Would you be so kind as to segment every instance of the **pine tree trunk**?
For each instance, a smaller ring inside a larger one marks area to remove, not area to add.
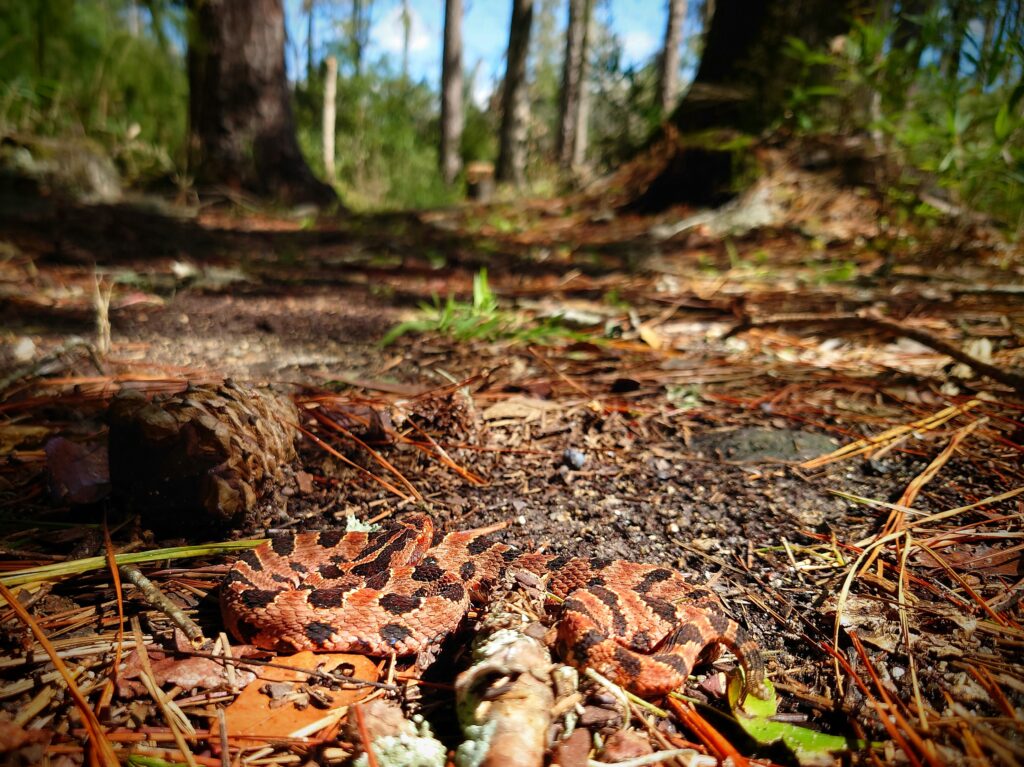
[[[756,160],[748,142],[739,140],[737,134],[757,135],[774,124],[784,113],[788,91],[801,75],[801,64],[782,53],[788,36],[796,37],[816,50],[836,35],[847,31],[856,0],[714,0],[714,13],[706,35],[704,53],[694,82],[671,118],[678,131],[678,144],[658,175],[630,206],[634,209],[653,213],[679,203],[715,207],[740,194],[756,175]]]
[[[952,26],[950,41],[942,55],[942,68],[948,79],[955,80],[959,74],[960,61],[962,54],[962,46],[970,13],[965,0],[950,0],[950,22]]]
[[[755,134],[772,124],[784,111],[787,93],[798,75],[800,63],[782,54],[786,37],[795,36],[812,48],[820,47],[833,37],[847,31],[856,0],[716,0],[714,15],[706,35],[704,51],[694,83],[672,117],[682,132],[718,127],[730,127]]]
[[[680,49],[682,41],[683,22],[686,16],[687,6],[686,0],[669,0],[664,45],[659,64],[658,93],[658,101],[664,115],[669,115],[674,107],[677,98],[679,83]]]
[[[590,78],[590,60],[591,20],[592,0],[585,0],[584,10],[582,47],[580,65],[578,104],[576,112],[573,143],[572,168],[579,169],[584,165],[589,141],[589,122],[591,95],[587,85]]]
[[[409,4],[409,0],[402,0],[400,16],[403,34],[402,57],[402,76],[404,80],[408,80],[409,76],[409,59],[411,38],[412,20],[411,12]]]
[[[363,53],[365,46],[365,36],[364,31],[365,27],[363,9],[363,0],[351,0],[351,8],[350,23],[352,39],[353,61],[354,72],[357,77],[361,75],[362,71],[362,63]]]
[[[565,55],[563,63],[563,69],[559,121],[556,149],[559,166],[564,170],[569,170],[573,161],[581,84],[581,70],[584,53],[583,46],[585,34],[585,13],[587,0],[569,0]]]
[[[315,59],[314,52],[315,42],[314,38],[315,26],[315,0],[306,0],[307,22],[307,34],[306,38],[307,58],[306,66],[307,68],[307,83],[312,82],[315,71]]]
[[[446,0],[442,70],[441,117],[441,139],[439,156],[441,173],[445,183],[452,184],[462,170],[461,149],[461,139],[464,121],[463,103],[462,36],[462,0]]]
[[[526,66],[533,12],[533,0],[513,0],[513,7],[507,55],[507,63],[502,102],[502,117],[498,164],[495,177],[502,182],[509,182],[521,187],[525,181],[526,145],[529,111],[529,104],[526,83]]]
[[[322,138],[323,158],[326,175],[333,182],[336,176],[335,159],[336,100],[338,70],[337,59],[333,56],[328,56],[325,61],[324,99],[322,117]]]
[[[285,71],[284,46],[284,20],[281,0],[188,0],[193,17],[193,35],[189,41],[188,64],[190,91],[190,153],[193,172],[200,183],[225,185],[288,203],[328,204],[337,200],[333,189],[315,178],[301,153],[296,138]]]

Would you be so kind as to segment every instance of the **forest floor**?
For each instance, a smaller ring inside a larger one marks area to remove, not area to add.
[[[320,529],[428,508],[442,531],[508,522],[494,537],[517,547],[670,564],[698,585],[709,584],[762,648],[783,722],[847,739],[773,746],[731,726],[715,667],[707,666],[667,717],[634,705],[632,723],[654,749],[691,748],[664,763],[703,764],[695,754],[783,763],[857,762],[924,764],[1014,764],[1024,761],[1023,463],[1024,357],[1024,254],[984,224],[909,217],[872,194],[780,157],[764,187],[731,212],[696,220],[682,207],[642,216],[622,207],[614,189],[554,200],[471,205],[444,211],[314,219],[216,207],[173,216],[150,205],[85,206],[18,192],[0,200],[0,309],[3,319],[0,407],[0,557],[5,579],[64,658],[117,748],[168,762],[234,764],[218,751],[219,709],[235,700],[241,682],[217,672],[182,680],[187,655],[174,656],[169,622],[127,585],[125,615],[142,615],[133,638],[147,637],[155,688],[109,681],[118,611],[109,571],[102,567],[70,580],[34,575],[30,568],[104,554],[104,512],[118,552],[259,536],[271,529]],[[371,450],[309,418],[302,423],[333,449],[304,438],[284,496],[235,529],[210,532],[200,524],[164,523],[111,497],[102,455],[106,403],[123,387],[163,393],[224,379],[272,386],[336,418],[371,411],[390,443]],[[39,641],[6,609],[0,670],[0,750],[20,749],[22,763],[81,764],[83,720]],[[215,591],[231,553],[142,568],[214,638],[222,630]],[[267,763],[336,762],[349,753],[335,721],[245,752]],[[96,353],[97,281],[111,287],[109,353]],[[451,722],[427,700],[428,717],[452,746]],[[442,687],[455,677],[450,662],[429,674]],[[384,347],[381,338],[405,321],[409,330]],[[607,704],[599,695],[581,699],[584,712]],[[565,750],[561,764],[584,764]],[[623,724],[605,719],[605,736]]]

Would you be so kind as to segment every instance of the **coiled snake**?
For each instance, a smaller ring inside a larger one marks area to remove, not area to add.
[[[544,578],[551,610],[558,615],[557,646],[566,662],[591,667],[639,696],[660,696],[683,685],[696,662],[716,659],[720,643],[733,651],[745,670],[745,691],[764,697],[764,666],[757,645],[736,622],[727,616],[714,593],[689,585],[678,571],[664,567],[618,560],[567,557],[524,552],[484,537],[501,526],[449,533],[436,541],[430,517],[415,515],[379,532],[322,532],[280,536],[242,555],[232,567],[220,591],[224,621],[237,638],[268,649],[355,652],[376,656],[409,656],[428,650],[457,628],[471,603],[481,604],[507,572],[525,571]]]

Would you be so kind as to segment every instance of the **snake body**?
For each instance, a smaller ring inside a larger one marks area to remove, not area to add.
[[[331,531],[280,536],[242,555],[231,568],[220,592],[224,623],[238,639],[273,650],[355,652],[375,656],[410,656],[431,648],[456,629],[472,603],[483,604],[493,588],[509,572],[528,572],[543,579],[551,610],[557,613],[557,646],[565,660],[578,667],[591,667],[639,696],[656,697],[683,686],[696,662],[715,660],[721,644],[732,650],[745,670],[745,691],[764,697],[764,666],[758,647],[739,624],[727,616],[714,593],[690,585],[676,569],[627,561],[527,553],[486,539],[497,527],[455,532],[436,538],[430,517],[416,515],[377,533]]]

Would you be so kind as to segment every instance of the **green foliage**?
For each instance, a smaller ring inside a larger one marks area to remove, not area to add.
[[[965,18],[944,12],[943,5],[935,2],[927,14],[854,22],[850,33],[825,51],[812,50],[798,40],[789,40],[785,53],[801,62],[802,78],[790,90],[788,121],[799,131],[869,132],[908,164],[930,174],[957,201],[989,214],[1024,232],[1024,45],[1020,38],[1019,22],[1003,0],[981,0],[963,5]]]
[[[465,115],[461,146],[462,155],[465,162],[481,161],[494,162],[498,152],[497,139],[498,128],[496,115],[478,108],[468,97],[464,99]]]
[[[600,23],[595,23],[591,55],[592,67],[591,86],[593,90],[590,126],[590,154],[601,169],[611,169],[635,156],[660,126],[663,117],[657,98],[657,67],[653,61],[642,67],[623,67],[621,43],[609,28]]]
[[[576,339],[586,337],[563,326],[558,317],[536,322],[526,322],[514,313],[501,309],[497,297],[489,287],[486,268],[474,275],[472,300],[468,302],[459,301],[450,295],[444,302],[435,296],[433,302],[420,304],[421,317],[400,323],[385,334],[380,343],[385,347],[407,333],[441,335],[460,342],[475,340],[490,342],[497,341],[510,341],[516,343],[550,343],[559,339]]]
[[[730,707],[736,715],[735,720],[754,740],[763,745],[781,742],[795,755],[799,764],[823,764],[823,755],[848,751],[852,748],[864,748],[866,744],[862,741],[848,741],[845,737],[825,734],[786,722],[777,721],[778,703],[774,685],[769,681],[764,682],[770,694],[766,701],[750,695],[741,700],[742,681],[737,674],[730,678],[727,693]]]
[[[438,95],[424,83],[412,81],[391,69],[387,60],[383,59],[362,67],[364,73],[339,76],[337,92],[336,160],[337,184],[347,204],[357,209],[420,208],[449,204],[453,199],[453,192],[444,185],[437,168],[438,118]],[[324,176],[322,153],[322,100],[323,86],[322,73],[311,82],[303,83],[296,93],[296,118],[300,144],[315,173]]]
[[[183,36],[184,12],[176,5],[153,2],[150,11],[142,11],[137,3],[126,0],[52,0],[29,3],[4,0],[0,5],[0,71],[6,73],[0,85],[0,131],[50,136],[88,135],[102,143],[132,181],[168,174],[173,170],[170,157],[179,157],[184,145],[187,110],[187,87],[183,57],[168,41]]]

